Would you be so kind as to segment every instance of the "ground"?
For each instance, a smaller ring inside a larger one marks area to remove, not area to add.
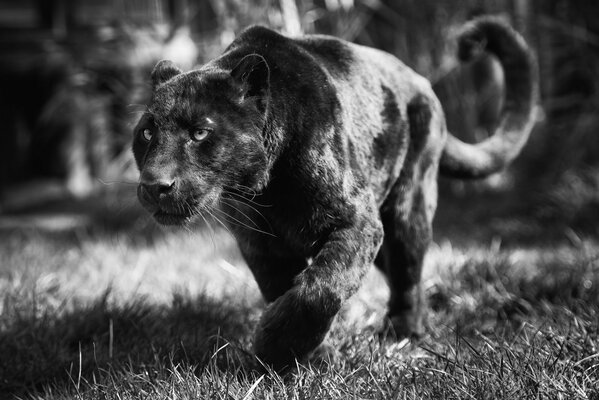
[[[253,329],[265,305],[231,237],[213,221],[210,227],[199,225],[183,231],[160,230],[136,203],[134,185],[112,184],[88,201],[31,202],[25,208],[13,205],[0,216],[0,398],[26,397],[52,399],[204,398],[209,399],[375,399],[538,398],[599,399],[599,239],[596,209],[568,220],[552,200],[560,197],[517,196],[513,193],[475,193],[470,197],[451,195],[450,186],[444,183],[435,228],[435,243],[428,254],[424,280],[428,305],[426,336],[419,342],[388,343],[373,334],[381,322],[388,292],[383,279],[373,267],[360,292],[350,301],[334,324],[329,339],[339,353],[335,359],[318,360],[283,378],[273,373],[256,373],[244,369]]]

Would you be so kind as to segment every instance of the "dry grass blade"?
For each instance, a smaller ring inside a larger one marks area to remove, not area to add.
[[[252,398],[252,394],[256,388],[262,381],[263,380],[265,375],[261,375],[252,385],[248,390],[244,397],[243,396],[243,400],[249,400]]]

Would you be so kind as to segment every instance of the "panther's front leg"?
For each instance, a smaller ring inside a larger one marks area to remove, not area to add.
[[[254,346],[256,354],[261,360],[279,371],[295,364],[295,359],[301,362],[322,342],[330,327],[332,321],[344,302],[358,289],[361,280],[377,253],[383,238],[383,229],[374,205],[365,207],[363,203],[359,206],[365,211],[354,213],[352,220],[330,232],[310,266],[297,275],[291,288],[269,306],[263,315],[257,329]]]

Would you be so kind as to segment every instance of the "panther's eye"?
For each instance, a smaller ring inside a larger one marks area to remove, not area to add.
[[[212,129],[208,128],[200,128],[202,129],[197,129],[192,132],[191,135],[192,140],[197,141],[201,141],[205,139],[212,131]]]
[[[148,128],[144,128],[142,132],[142,136],[146,141],[150,141],[152,137],[152,131]]]

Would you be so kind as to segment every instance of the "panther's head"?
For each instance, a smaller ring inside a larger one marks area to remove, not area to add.
[[[261,56],[253,54],[243,58],[233,69],[227,70],[207,66],[184,74],[169,61],[159,61],[152,73],[153,94],[150,103],[134,130],[133,152],[141,175],[137,193],[141,203],[159,223],[167,225],[178,225],[186,223],[203,210],[208,211],[217,204],[221,195],[234,190],[259,191],[267,178],[267,156],[263,138],[263,132],[268,104],[268,66]]]

